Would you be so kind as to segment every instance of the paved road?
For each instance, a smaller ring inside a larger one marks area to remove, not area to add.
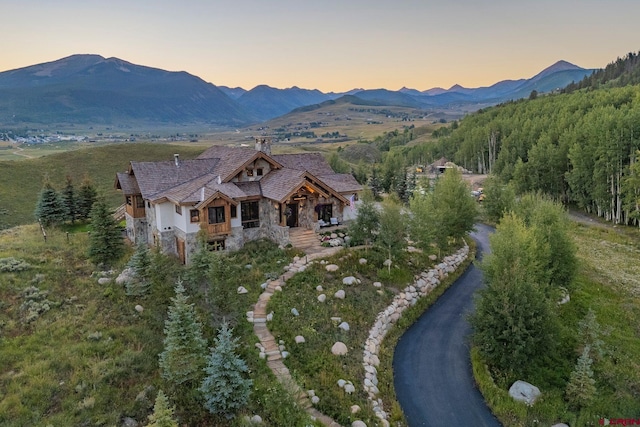
[[[468,341],[470,330],[466,317],[473,306],[473,293],[482,286],[482,273],[472,264],[467,270],[401,338],[395,350],[394,361],[394,381],[397,397],[410,427],[421,426],[497,426],[501,425],[487,407],[480,393],[475,386],[471,369]],[[489,249],[488,238],[493,229],[487,226],[478,224],[472,236],[478,244],[478,256]]]

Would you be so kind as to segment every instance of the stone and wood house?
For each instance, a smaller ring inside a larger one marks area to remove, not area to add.
[[[271,155],[270,140],[265,138],[256,139],[256,148],[213,146],[193,160],[182,160],[177,153],[172,161],[150,162],[131,161],[127,172],[117,173],[115,187],[123,192],[125,200],[126,233],[129,240],[136,244],[141,242],[160,247],[163,252],[176,255],[183,263],[187,263],[198,245],[198,233],[202,231],[211,250],[233,250],[241,248],[245,242],[265,237],[283,245],[289,244],[289,231],[295,228],[303,228],[317,231],[322,226],[351,220],[357,215],[358,195],[362,188],[350,174],[336,174],[320,153],[308,153]]]

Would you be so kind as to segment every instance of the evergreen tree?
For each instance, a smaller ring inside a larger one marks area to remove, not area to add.
[[[587,407],[591,402],[595,396],[596,392],[595,381],[593,377],[593,372],[591,368],[592,360],[589,355],[590,351],[590,347],[586,346],[578,359],[574,369],[571,374],[565,392],[565,396],[572,407],[579,408]]]
[[[134,280],[126,283],[126,291],[128,295],[143,295],[147,293],[150,285],[150,281],[152,264],[152,260],[148,246],[144,243],[139,243],[136,247],[135,251],[128,263],[128,267],[132,269],[134,273]]]
[[[596,318],[594,311],[590,308],[584,318],[579,323],[579,336],[582,346],[590,348],[589,356],[594,360],[599,360],[605,355],[604,343],[601,339],[601,337],[604,333],[599,323]]]
[[[66,185],[62,193],[62,202],[65,212],[65,220],[74,223],[78,216],[77,207],[77,203],[75,191],[71,177],[67,175],[66,181]]]
[[[178,282],[175,288],[176,297],[171,299],[172,303],[168,311],[168,318],[165,322],[164,350],[159,354],[159,364],[162,377],[174,386],[186,384],[196,385],[201,379],[201,371],[205,364],[206,350],[207,343],[202,334],[202,326],[198,318],[193,304],[189,304],[187,295],[181,281]]]
[[[86,220],[89,219],[93,205],[97,199],[97,192],[95,188],[94,188],[88,175],[85,175],[78,193],[76,206],[78,219]]]
[[[35,211],[35,216],[44,226],[56,225],[64,221],[65,211],[60,197],[53,187],[51,185],[47,179],[45,183],[38,200]]]
[[[206,375],[199,389],[203,394],[205,400],[204,407],[213,414],[219,414],[231,419],[240,408],[247,404],[251,390],[252,380],[243,377],[248,371],[245,361],[235,354],[238,339],[232,337],[232,330],[225,321],[219,330],[215,342],[215,347],[211,349],[207,365],[205,369]]]
[[[149,423],[146,427],[178,427],[178,424],[173,417],[175,408],[169,404],[169,400],[162,390],[160,390],[157,395],[154,406],[154,412],[149,417]]]
[[[415,191],[416,191],[417,185],[417,178],[416,174],[415,169],[414,169],[409,177],[407,181],[407,188],[406,192],[407,192],[405,204],[408,204],[410,199],[412,198]]]
[[[409,195],[407,190],[408,186],[408,180],[407,176],[406,169],[403,169],[403,173],[400,175],[396,184],[396,193],[399,199],[403,204],[407,204],[409,200]]]
[[[378,172],[378,168],[374,166],[369,180],[369,186],[373,196],[374,200],[378,200],[382,191],[382,186]]]
[[[90,243],[88,257],[96,264],[111,265],[122,257],[124,252],[124,244],[121,232],[111,213],[108,209],[105,201],[102,198],[95,203],[91,212],[91,226]]]

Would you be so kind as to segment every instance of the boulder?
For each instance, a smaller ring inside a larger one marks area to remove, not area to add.
[[[345,285],[353,285],[358,283],[358,280],[353,276],[350,276],[343,278],[342,283]]]
[[[132,282],[134,279],[135,274],[132,268],[125,268],[118,276],[116,279],[116,284],[121,285]]]
[[[334,264],[329,264],[325,266],[325,269],[330,272],[334,272],[338,270],[339,269],[338,265]]]
[[[343,322],[337,327],[345,331],[349,331],[350,329],[350,327],[348,323],[347,322]]]
[[[341,388],[343,388],[345,386],[347,382],[344,380],[343,379],[339,379],[337,382],[338,386]]]
[[[122,426],[123,427],[138,427],[139,423],[134,419],[130,417],[126,417],[123,419]]]
[[[237,290],[237,294],[247,294],[248,292],[248,290],[243,286],[239,286]]]
[[[111,279],[107,277],[102,277],[98,279],[98,284],[101,285],[105,285],[110,283],[111,281]]]
[[[351,413],[354,414],[358,413],[361,409],[359,405],[352,405],[350,408]]]
[[[323,287],[320,285],[319,284],[316,288],[316,289],[318,292],[322,292],[323,291]]]
[[[524,381],[518,380],[510,387],[509,391],[509,395],[515,400],[525,402],[527,405],[532,406],[540,394],[540,390],[535,386],[531,384]]]
[[[334,295],[334,297],[340,299],[344,299],[346,295],[344,290],[338,290]]]
[[[139,313],[141,313],[145,310],[144,309],[141,305],[137,305],[133,308]]]
[[[351,425],[351,427],[367,427],[366,423],[360,420],[355,420]]]
[[[567,424],[563,423],[557,423],[550,427],[570,427]]]
[[[380,288],[382,286],[381,282],[374,282],[373,285],[375,287]]]
[[[343,242],[342,239],[338,238],[334,239],[332,239],[329,241],[329,245],[332,247],[335,247],[342,246]]]
[[[320,400],[318,396],[312,396],[311,399],[312,404],[318,404]]]
[[[348,383],[344,385],[344,390],[347,394],[351,394],[355,392],[355,388],[353,384],[349,383]]]
[[[298,315],[299,317],[299,313],[297,309],[296,308],[292,308],[291,311],[292,314],[297,317]]]
[[[428,257],[431,261],[435,261],[437,260],[437,256],[434,254],[429,255]]]
[[[300,344],[305,342],[305,338],[303,336],[299,335],[294,338],[294,339],[297,344]]]
[[[363,258],[360,258],[359,260],[359,264],[362,265],[367,264],[367,259]]]
[[[332,346],[331,350],[332,354],[337,355],[346,355],[348,352],[347,346],[343,343],[338,341]]]
[[[320,294],[317,298],[318,301],[322,303],[323,301],[324,303],[326,299],[326,295],[324,294]]]
[[[251,417],[250,421],[255,424],[261,424],[263,422],[262,418],[258,415],[256,414]]]
[[[386,259],[383,263],[384,266],[387,267],[391,266],[392,265],[392,261],[390,259]]]

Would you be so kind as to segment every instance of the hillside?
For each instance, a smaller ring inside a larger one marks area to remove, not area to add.
[[[130,160],[145,161],[154,161],[173,158],[173,153],[178,153],[184,158],[194,158],[203,151],[205,147],[191,147],[162,144],[121,144],[75,150],[40,158],[17,161],[0,161],[0,199],[2,203],[0,211],[0,229],[35,222],[34,211],[43,183],[43,178],[47,177],[53,186],[59,191],[65,184],[67,176],[71,176],[75,186],[79,187],[83,177],[87,174],[99,192],[107,198],[109,205],[114,207],[123,203],[122,197],[114,188],[115,173],[127,169]]]
[[[128,123],[192,123],[237,124],[251,121],[252,117],[215,86],[185,72],[173,72],[137,65],[115,58],[104,58],[98,55],[75,55],[55,61],[0,73],[0,124],[17,125],[21,123],[36,123],[53,124],[57,123],[104,124],[123,122]]]
[[[622,58],[617,58],[616,61],[610,63],[603,69],[598,70],[581,80],[568,86],[564,91],[569,92],[581,89],[589,88],[594,89],[601,87],[622,87],[627,85],[640,84],[640,52],[636,53],[631,52]]]

